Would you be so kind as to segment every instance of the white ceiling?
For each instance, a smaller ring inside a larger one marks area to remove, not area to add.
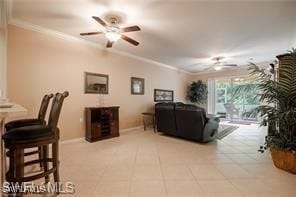
[[[103,30],[101,26],[90,17],[94,15],[103,17],[108,11],[119,11],[125,14],[126,18],[122,26],[139,25],[143,31],[126,34],[140,42],[139,46],[135,47],[121,40],[114,45],[115,49],[194,73],[201,71],[208,67],[212,62],[211,58],[215,56],[225,56],[227,63],[245,65],[252,57],[254,62],[272,61],[276,55],[283,53],[296,46],[296,1],[292,2],[278,1],[242,1],[238,0],[230,2],[214,1],[170,0],[73,0],[13,0],[12,9],[12,19],[22,20],[46,28],[74,36],[79,37],[79,33],[92,31]],[[83,38],[103,46],[106,42],[104,35],[85,37]]]

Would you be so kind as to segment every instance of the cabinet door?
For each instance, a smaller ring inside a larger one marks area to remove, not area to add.
[[[113,110],[112,108],[111,123],[111,134],[114,135],[119,135],[119,122],[118,119],[119,119],[118,115],[119,117],[118,113],[118,109],[114,108]]]
[[[100,123],[96,122],[94,122],[93,124],[92,122],[91,134],[91,138],[96,139],[101,137],[101,127]]]

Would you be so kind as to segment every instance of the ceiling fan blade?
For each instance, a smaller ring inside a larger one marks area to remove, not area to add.
[[[107,24],[100,18],[96,16],[92,16],[93,20],[94,19],[102,25],[102,26],[107,27]]]
[[[109,48],[111,48],[114,42],[112,42],[108,40],[107,43],[106,47]]]
[[[139,26],[129,26],[131,27],[127,27],[121,28],[122,33],[123,32],[127,32],[140,31],[141,30]]]
[[[235,67],[239,65],[235,64],[225,64],[222,66],[231,67]]]
[[[124,35],[121,35],[121,38],[126,41],[136,46],[140,45],[138,44],[140,43],[136,41],[131,38]]]
[[[103,34],[103,32],[88,32],[86,33],[80,33],[81,36],[87,36],[92,35]]]

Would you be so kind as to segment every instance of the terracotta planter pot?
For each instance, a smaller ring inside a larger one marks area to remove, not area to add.
[[[296,174],[296,153],[295,151],[291,151],[281,150],[273,148],[272,150],[271,148],[271,153],[273,162],[275,166],[279,168],[294,174]]]

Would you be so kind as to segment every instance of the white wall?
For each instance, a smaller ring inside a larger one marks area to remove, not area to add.
[[[7,51],[6,53],[7,47],[7,12],[7,1],[5,0],[0,0],[0,98],[2,97],[6,97],[6,82],[7,76],[6,78],[7,56]]]
[[[109,94],[103,96],[104,105],[111,106],[120,106],[120,128],[125,129],[142,125],[142,118],[141,113],[153,109],[154,104],[153,89],[169,89],[174,90],[175,101],[185,101],[186,93],[186,89],[188,85],[189,75],[178,71],[162,67],[157,65],[107,51],[83,43],[79,41],[66,39],[48,34],[21,28],[13,25],[8,25],[8,61],[7,71],[8,97],[11,101],[23,105],[28,111],[28,117],[35,117],[39,109],[40,101],[44,93],[52,93],[60,91],[68,90],[70,94],[64,104],[59,124],[62,139],[70,139],[83,137],[85,128],[84,121],[84,108],[98,105],[100,102],[97,94],[84,94],[84,72],[89,72],[105,74],[109,75]],[[131,95],[131,77],[139,77],[145,79],[145,95]]]

